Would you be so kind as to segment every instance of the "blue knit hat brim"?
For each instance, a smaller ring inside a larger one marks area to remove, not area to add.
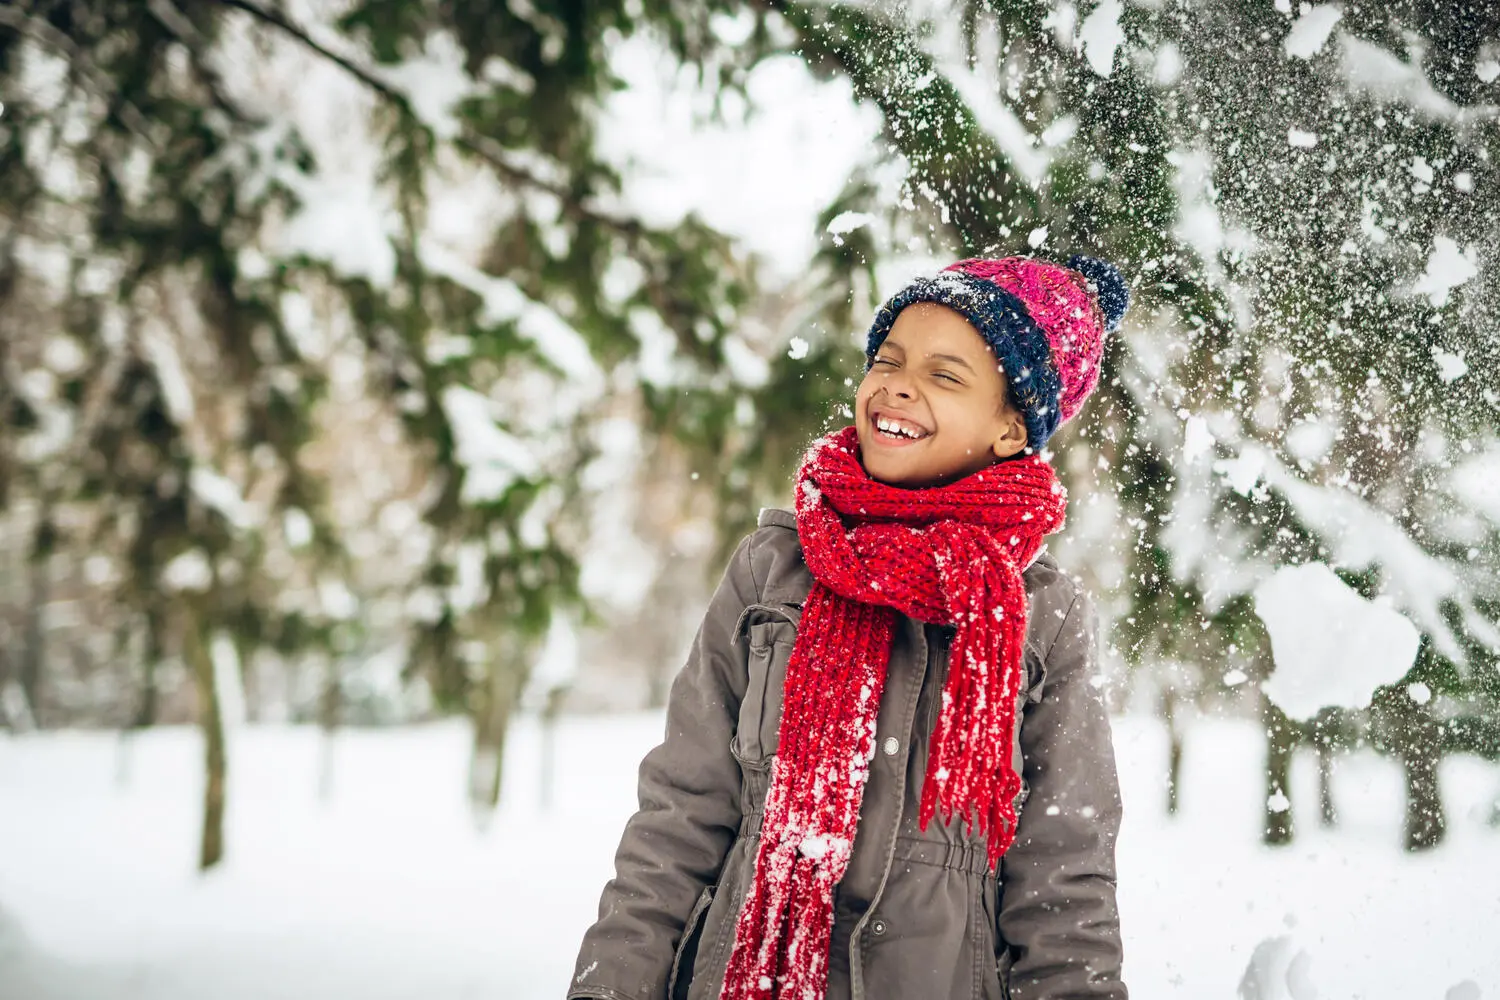
[[[867,336],[866,373],[871,369],[877,353],[902,309],[919,302],[931,302],[945,306],[961,314],[977,331],[995,355],[1005,373],[1011,400],[1024,417],[1030,450],[1039,451],[1060,425],[1059,397],[1062,385],[1045,335],[1017,296],[995,283],[960,272],[949,271],[930,278],[921,278],[892,297],[878,312]]]

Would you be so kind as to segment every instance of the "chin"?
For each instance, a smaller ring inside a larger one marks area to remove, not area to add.
[[[919,474],[896,474],[872,470],[866,465],[866,471],[872,480],[892,487],[906,489],[915,489],[924,488],[933,481],[932,477]]]
[[[861,467],[872,480],[889,485],[897,485],[888,473],[882,471],[878,460],[873,466],[869,459],[872,453],[872,449],[866,448],[862,442],[858,456]]]

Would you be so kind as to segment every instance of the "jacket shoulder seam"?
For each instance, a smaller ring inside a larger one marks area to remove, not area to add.
[[[762,600],[764,586],[757,573],[755,556],[758,547],[756,543],[756,537],[760,532],[760,528],[745,538],[745,559],[748,566],[755,601]]]
[[[778,557],[776,553],[787,543],[787,536],[780,532],[790,532],[790,544],[801,554],[801,541],[796,534],[796,514],[781,507],[762,507],[756,521],[753,549],[773,549],[772,555],[767,556],[762,552],[762,564],[765,569],[765,579],[758,581],[756,588],[756,600],[774,603],[789,603],[801,605],[802,601],[801,591],[783,580],[772,577],[772,570]]]
[[[777,507],[762,507],[759,512],[757,520],[758,527],[763,528],[771,526],[776,526],[796,530],[796,516],[791,510]]]

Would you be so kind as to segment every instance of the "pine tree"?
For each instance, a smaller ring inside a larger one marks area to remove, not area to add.
[[[1074,495],[1110,505],[1109,531],[1129,525],[1126,545],[1073,533],[1112,599],[1114,641],[1131,664],[1195,664],[1188,693],[1206,703],[1229,696],[1238,676],[1269,671],[1269,644],[1252,608],[1252,587],[1278,564],[1322,558],[1367,594],[1387,592],[1425,634],[1424,652],[1404,682],[1381,694],[1359,733],[1401,760],[1409,772],[1408,847],[1430,846],[1442,834],[1435,759],[1460,745],[1496,756],[1500,580],[1494,558],[1499,527],[1491,515],[1465,512],[1452,472],[1476,454],[1496,462],[1495,322],[1500,278],[1491,234],[1500,220],[1500,190],[1492,157],[1497,129],[1494,37],[1500,15],[1482,4],[1292,5],[1095,3],[1076,9],[1037,2],[967,0],[914,6],[763,1],[797,30],[797,46],[816,70],[845,74],[884,115],[888,153],[906,167],[905,209],[866,254],[890,256],[930,222],[939,254],[1091,252],[1117,261],[1131,280],[1135,303],[1122,336],[1111,343],[1097,401],[1054,445],[1070,478],[1112,480],[1113,496]],[[1333,736],[1268,722],[1273,756]],[[1435,726],[1437,703],[1415,704],[1405,692],[1416,682],[1435,692],[1462,725]],[[882,213],[868,189],[850,207]]]
[[[495,803],[506,724],[553,611],[578,603],[578,560],[591,499],[579,476],[597,452],[592,429],[613,394],[647,399],[652,431],[716,455],[733,409],[722,405],[723,345],[754,280],[726,239],[693,217],[665,228],[641,220],[619,197],[619,176],[595,151],[595,119],[612,85],[608,45],[635,32],[652,31],[673,58],[714,69],[728,87],[768,43],[762,24],[745,47],[722,46],[709,24],[729,3],[561,4],[373,2],[328,7],[242,0],[87,0],[0,8],[0,407],[0,497],[10,538],[23,539],[32,582],[23,601],[34,623],[64,590],[87,604],[93,626],[63,638],[86,653],[86,685],[65,685],[69,653],[24,642],[15,681],[37,719],[104,712],[129,725],[150,724],[163,698],[164,662],[188,663],[210,752],[202,865],[221,856],[225,749],[211,643],[230,636],[246,665],[263,655],[324,667],[321,717],[336,720],[344,662],[395,641],[441,711],[466,711],[475,721],[476,798]],[[478,246],[456,249],[429,214],[435,195],[466,181],[480,191]],[[403,474],[380,498],[418,513],[379,532],[356,502],[361,486],[329,471],[348,467]],[[645,326],[671,340],[680,385],[647,386],[636,363]],[[355,460],[329,452],[330,426],[347,426]],[[95,649],[97,634],[119,636],[118,649]]]

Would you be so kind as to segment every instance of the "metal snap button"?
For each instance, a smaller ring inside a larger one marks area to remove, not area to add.
[[[882,748],[883,752],[889,756],[893,756],[897,754],[899,750],[899,741],[894,737],[888,737],[883,741]]]
[[[883,919],[875,919],[871,924],[872,933],[877,936],[881,936],[885,934],[887,929],[887,925]]]

